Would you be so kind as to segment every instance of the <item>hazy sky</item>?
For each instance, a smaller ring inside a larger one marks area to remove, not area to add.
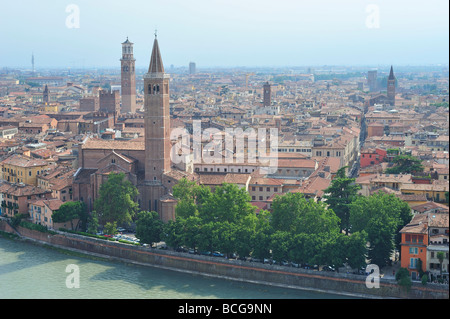
[[[449,64],[449,0],[344,0],[157,0],[16,0],[12,1],[0,0],[0,67],[31,67],[31,55],[34,51],[36,68],[47,67],[118,67],[121,54],[121,43],[128,37],[133,43],[137,67],[148,67],[155,27],[158,31],[158,39],[165,66],[188,66],[189,62],[196,62],[197,67],[263,66],[366,65],[412,65]]]

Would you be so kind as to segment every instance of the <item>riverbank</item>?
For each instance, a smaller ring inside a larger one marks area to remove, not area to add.
[[[44,233],[20,227],[14,229],[4,221],[0,221],[0,230],[5,232],[16,233],[23,239],[31,240],[37,243],[92,256],[142,265],[182,272],[232,280],[274,286],[306,290],[364,298],[402,298],[425,299],[448,299],[448,287],[436,287],[432,285],[423,286],[414,283],[412,288],[407,292],[394,281],[381,278],[379,288],[367,288],[365,282],[365,276],[349,274],[327,273],[295,268],[255,263],[204,256],[192,255],[170,251],[159,250],[109,241],[72,234],[59,232],[53,233]]]

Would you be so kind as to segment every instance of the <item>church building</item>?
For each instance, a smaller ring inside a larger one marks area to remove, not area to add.
[[[189,174],[172,167],[170,155],[171,145],[170,138],[169,75],[165,73],[156,33],[148,71],[144,76],[144,120],[145,136],[130,140],[105,140],[98,138],[87,137],[79,146],[78,157],[79,167],[74,176],[73,189],[74,200],[80,200],[86,203],[88,210],[92,211],[94,201],[102,184],[107,180],[109,174],[113,172],[123,172],[127,178],[138,188],[139,194],[137,201],[140,206],[140,210],[156,211],[163,221],[175,220],[176,201],[171,195],[172,187],[183,177],[193,178]]]

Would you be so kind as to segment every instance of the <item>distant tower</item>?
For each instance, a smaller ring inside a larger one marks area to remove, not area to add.
[[[133,54],[133,44],[127,39],[122,45],[121,71],[121,86],[122,102],[121,113],[135,113],[136,109],[136,90],[135,67],[135,60]]]
[[[387,82],[387,95],[388,103],[392,106],[396,105],[395,104],[395,82],[396,80],[393,72],[393,68],[391,65],[390,73]]]
[[[160,209],[160,198],[168,192],[163,185],[163,174],[171,170],[171,164],[170,151],[171,147],[170,140],[170,115],[169,92],[169,75],[165,73],[157,39],[155,32],[155,36],[148,73],[144,75],[144,114],[145,136],[145,192],[142,194],[146,209],[160,213],[160,217],[165,219]]]
[[[120,113],[120,95],[118,90],[115,90],[111,92],[108,90],[100,90],[99,93],[99,111],[108,114],[112,114],[114,117],[114,124]]]
[[[46,84],[43,92],[43,103],[47,105],[49,102],[49,92],[48,87]]]
[[[31,57],[32,67],[32,72],[34,76],[35,73],[35,66],[34,57],[34,53],[32,53],[32,59]]]
[[[266,107],[271,105],[271,87],[269,83],[267,82],[266,82],[263,87],[263,106]]]
[[[372,71],[368,71],[368,84],[370,92],[373,92],[377,90],[377,70],[370,70]]]
[[[189,65],[189,72],[191,75],[196,73],[196,64],[194,62],[190,62]]]

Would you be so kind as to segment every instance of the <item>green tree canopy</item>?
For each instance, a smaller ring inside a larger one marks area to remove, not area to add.
[[[327,209],[326,204],[309,199],[305,199],[302,193],[287,193],[274,199],[272,207],[273,211],[270,217],[270,225],[271,231],[267,232],[270,239],[270,246],[274,259],[288,259],[295,262],[323,265],[328,264],[340,265],[347,261],[352,265],[359,265],[361,261],[365,261],[366,250],[366,240],[364,234],[356,232],[349,237],[342,233],[339,226],[339,219],[332,209]],[[350,256],[349,251],[359,255]],[[262,237],[260,233],[256,234]]]
[[[216,187],[214,193],[212,193],[199,209],[199,215],[202,220],[206,222],[223,222],[238,223],[247,216],[255,213],[255,207],[250,202],[251,199],[249,193],[244,189],[239,188],[237,185],[225,183],[223,185]]]
[[[87,227],[87,232],[91,234],[96,234],[98,230],[99,225],[98,216],[96,212],[92,212],[89,218],[88,229]]]
[[[178,219],[176,221],[170,220],[166,223],[163,226],[162,240],[169,246],[172,247],[177,248],[183,245],[184,243],[182,238],[183,230],[183,226],[182,222]]]
[[[349,227],[349,207],[350,203],[354,200],[360,187],[359,185],[355,184],[355,178],[348,178],[345,174],[346,167],[341,167],[337,172],[335,177],[332,181],[330,186],[324,191],[325,193],[324,198],[329,206],[334,212],[340,220],[340,223],[339,223],[341,231],[344,230],[348,235]]]
[[[398,284],[408,290],[411,288],[412,284],[411,278],[408,270],[407,269],[402,267],[397,272],[395,276],[395,278]]]
[[[129,224],[135,216],[138,210],[138,203],[135,202],[138,192],[137,188],[128,180],[126,178],[124,173],[110,173],[107,181],[102,184],[99,190],[99,197],[94,202],[94,209],[98,214],[100,222],[104,225],[108,222],[117,222],[118,225]]]
[[[273,202],[272,207],[271,224],[274,230],[285,231],[295,234],[296,233],[303,233],[314,234],[326,232],[331,233],[339,231],[339,219],[333,211],[328,209],[324,203],[320,202],[316,202],[312,199],[306,199],[302,193],[288,193],[281,196],[276,196]]]
[[[79,201],[74,202],[70,201],[62,204],[59,209],[53,212],[52,216],[53,222],[57,223],[68,222],[70,221],[71,225],[71,229],[74,230],[78,229],[80,222],[86,222],[88,215],[87,216],[86,206],[83,202]],[[76,225],[74,228],[73,221],[78,220]]]
[[[420,159],[417,158],[410,155],[397,155],[393,160],[394,166],[386,169],[384,173],[393,174],[412,174],[416,173],[423,172],[424,168],[420,160]]]
[[[161,234],[163,230],[163,223],[159,217],[158,213],[153,211],[150,212],[146,211],[140,211],[137,217],[136,224],[136,236],[140,241],[142,243],[146,243],[151,245],[160,241],[161,241]]]
[[[182,178],[173,188],[173,196],[178,200],[176,208],[176,217],[187,218],[193,216],[198,216],[199,209],[202,205],[211,195],[211,191],[209,187],[202,185],[198,185],[196,182],[187,180],[186,178]]]
[[[115,221],[113,222],[107,222],[104,226],[103,230],[104,234],[113,235],[117,234],[117,222]]]
[[[367,234],[367,238],[370,244],[368,255],[369,260],[373,263],[381,267],[387,264],[395,247],[395,243],[394,238],[400,227],[404,225],[408,219],[405,215],[410,211],[408,204],[401,200],[393,194],[388,194],[380,192],[367,197],[357,197],[350,205],[350,224],[353,232],[360,232],[365,231]]]

